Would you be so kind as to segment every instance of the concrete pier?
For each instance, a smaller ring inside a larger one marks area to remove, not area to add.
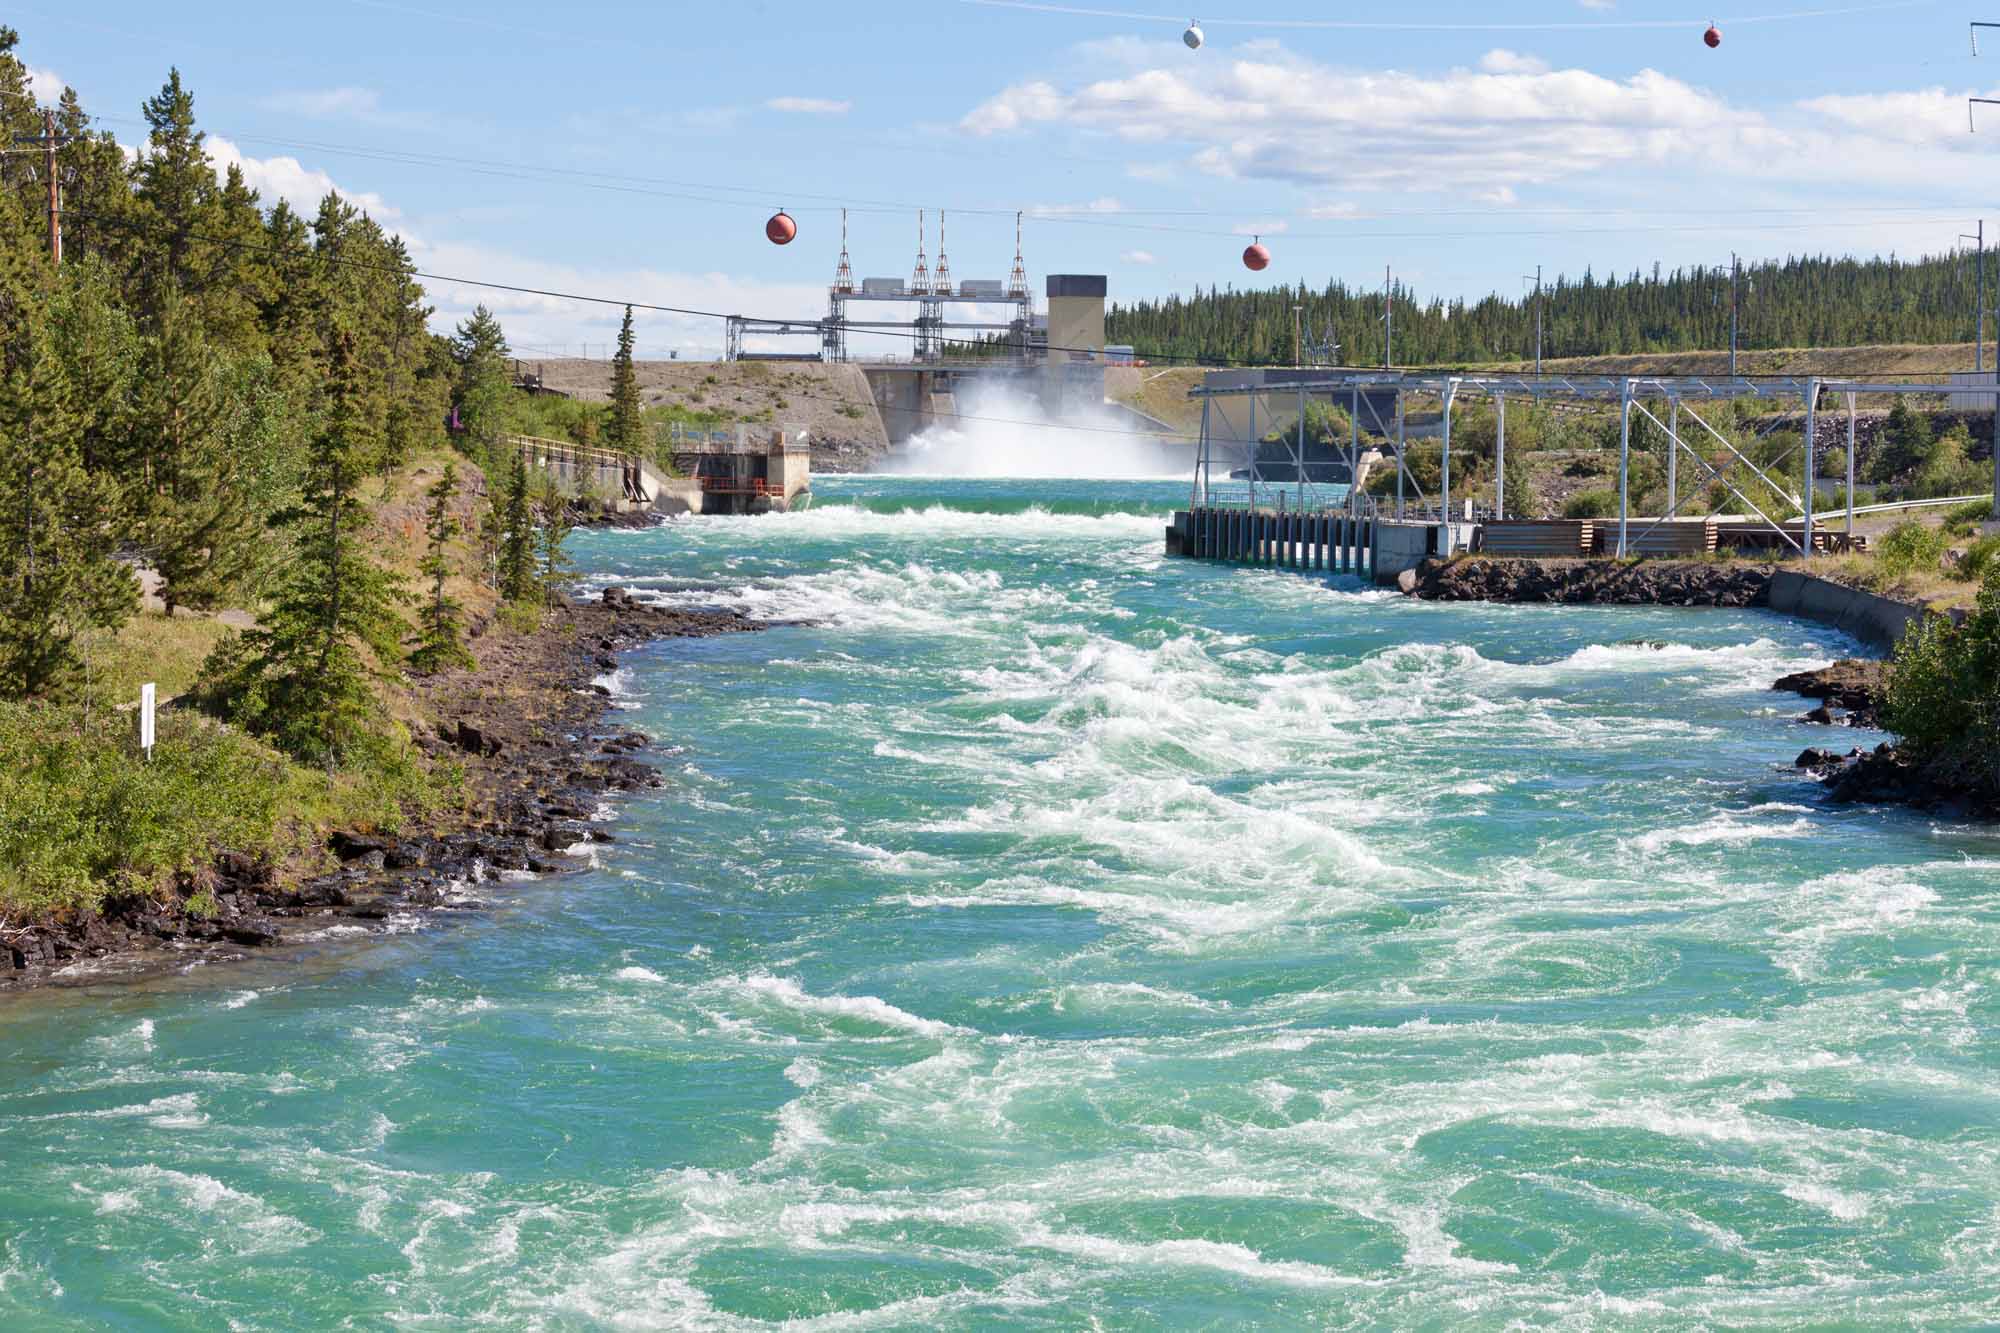
[[[1299,571],[1364,575],[1378,584],[1393,584],[1400,574],[1436,554],[1444,538],[1439,524],[1392,521],[1368,514],[1353,515],[1327,510],[1314,512],[1235,506],[1201,506],[1176,512],[1165,533],[1165,553],[1172,557],[1270,565]]]

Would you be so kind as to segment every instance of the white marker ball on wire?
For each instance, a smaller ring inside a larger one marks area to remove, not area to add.
[[[1201,48],[1204,42],[1204,35],[1197,21],[1190,23],[1183,35],[1183,41],[1190,50],[1197,50]]]

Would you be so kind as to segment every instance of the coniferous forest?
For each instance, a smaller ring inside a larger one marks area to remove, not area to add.
[[[392,827],[406,810],[455,799],[452,767],[426,762],[403,722],[412,681],[467,664],[458,591],[470,589],[511,624],[528,629],[548,588],[545,576],[502,583],[499,555],[567,530],[550,501],[502,466],[501,434],[524,424],[499,323],[482,308],[450,335],[437,333],[404,243],[335,193],[308,215],[258,196],[235,165],[219,173],[177,70],[143,106],[145,139],[129,148],[94,128],[71,89],[50,109],[36,104],[15,31],[0,26],[0,125],[16,148],[0,158],[0,839],[0,920],[190,881],[220,846],[276,860],[311,844],[325,825]],[[152,757],[135,753],[132,702],[143,680],[176,702]],[[46,154],[51,111],[63,205],[60,263],[50,243]],[[560,554],[544,552],[535,572],[560,570]],[[397,506],[424,519],[384,519]]]
[[[1973,340],[1977,274],[1971,255],[1946,255],[1916,259],[1797,257],[1745,265],[1736,286],[1742,348],[1834,347],[1894,343],[1955,343]],[[1329,283],[1323,288],[1211,289],[1113,308],[1106,321],[1109,342],[1132,345],[1146,359],[1284,365],[1293,361],[1294,305],[1303,305],[1304,342],[1339,345],[1338,362],[1351,365],[1379,365],[1383,356],[1383,291]],[[1648,273],[1550,278],[1541,294],[1545,358],[1714,350],[1729,346],[1733,286],[1728,268],[1655,270]],[[1424,299],[1399,283],[1392,288],[1396,365],[1460,365],[1532,359],[1535,349],[1536,296],[1488,296],[1477,301]],[[1988,303],[2000,281],[2000,262],[1990,259]]]

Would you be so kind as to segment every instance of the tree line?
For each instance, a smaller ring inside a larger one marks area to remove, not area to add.
[[[1826,347],[1897,343],[1938,344],[1973,340],[1977,276],[1970,256],[1839,258],[1821,255],[1747,264],[1734,286],[1728,268],[1661,268],[1599,278],[1588,268],[1579,279],[1559,276],[1544,284],[1539,300],[1544,357],[1666,353],[1728,347],[1733,304],[1737,309],[1741,348]],[[1384,292],[1329,281],[1324,288],[1196,289],[1193,294],[1115,306],[1107,313],[1107,342],[1131,345],[1147,359],[1236,364],[1293,364],[1296,305],[1302,344],[1339,347],[1324,358],[1348,365],[1378,365],[1384,357]],[[1421,299],[1409,286],[1396,282],[1387,295],[1393,311],[1393,361],[1399,365],[1458,365],[1531,360],[1535,354],[1537,298],[1533,292],[1468,300]],[[1988,278],[2000,290],[2000,264]]]
[[[137,568],[153,572],[166,608],[258,607],[258,627],[222,644],[204,669],[201,694],[211,707],[307,762],[339,766],[389,742],[376,690],[394,672],[433,672],[468,663],[450,577],[483,580],[516,606],[533,607],[562,572],[568,505],[501,442],[522,415],[500,323],[482,306],[449,337],[429,331],[430,307],[405,244],[348,200],[329,192],[309,218],[283,200],[265,203],[234,164],[218,175],[185,82],[176,70],[143,106],[146,136],[131,152],[92,124],[72,89],[53,106],[64,201],[62,263],[49,254],[43,156],[19,151],[0,156],[0,642],[0,699],[60,704],[76,692],[83,643],[123,625],[138,608]],[[466,467],[448,466],[426,494],[426,549],[416,582],[385,569],[369,532],[372,507],[415,456],[449,448]],[[0,128],[16,145],[45,129],[13,29],[0,26]],[[489,503],[472,525],[453,517],[461,476],[477,470],[494,479]],[[621,350],[628,383],[607,435],[637,434],[629,313]]]

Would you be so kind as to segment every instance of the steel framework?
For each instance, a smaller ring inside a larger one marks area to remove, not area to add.
[[[1256,508],[1260,483],[1274,501],[1294,487],[1296,506],[1320,498],[1308,476],[1303,425],[1312,401],[1346,402],[1352,424],[1346,459],[1351,480],[1360,472],[1360,411],[1366,403],[1396,462],[1395,518],[1402,519],[1413,509],[1405,489],[1415,490],[1415,516],[1451,521],[1451,433],[1454,407],[1461,398],[1482,396],[1496,405],[1496,518],[1505,518],[1506,400],[1618,403],[1620,416],[1618,554],[1622,558],[1651,530],[1674,519],[1697,491],[1680,492],[1680,456],[1686,452],[1704,482],[1719,483],[1745,506],[1746,516],[1771,528],[1785,546],[1800,554],[1813,550],[1817,523],[1831,515],[1816,512],[1819,406],[1828,393],[1844,399],[1847,414],[1844,525],[1851,536],[1855,513],[1856,402],[1860,396],[1969,393],[2000,401],[2000,385],[1875,382],[1822,377],[1582,376],[1347,369],[1271,369],[1212,372],[1188,395],[1202,402],[1202,426],[1190,507],[1216,504],[1214,470],[1217,441],[1249,445],[1247,504]],[[1742,398],[1800,402],[1806,415],[1802,442],[1767,466],[1760,466],[1705,418],[1701,407]],[[1667,437],[1667,514],[1637,518],[1631,513],[1631,461],[1635,416],[1654,426]],[[1441,463],[1438,502],[1433,507],[1406,463],[1405,401],[1411,394],[1440,401]],[[1289,398],[1299,428],[1289,446],[1296,476],[1279,483],[1262,477],[1257,404],[1266,403],[1267,420]],[[1790,507],[1775,517],[1746,495],[1730,477],[1740,467],[1760,479]],[[1248,400],[1248,429],[1238,436],[1225,406],[1233,400]],[[1341,502],[1350,514],[1369,510],[1375,505],[1351,484]],[[1385,392],[1395,395],[1394,427],[1383,421],[1375,406]],[[1683,435],[1683,418],[1695,422],[1706,452]],[[1798,454],[1797,490],[1784,472]],[[1443,553],[1452,553],[1454,536],[1445,536]]]

